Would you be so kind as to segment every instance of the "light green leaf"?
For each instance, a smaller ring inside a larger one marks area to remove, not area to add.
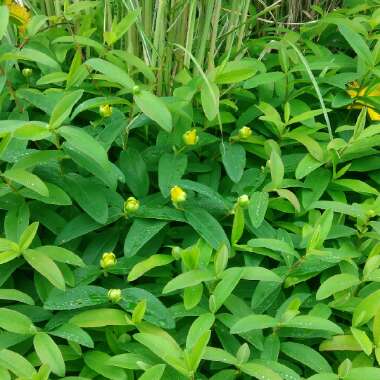
[[[53,260],[67,264],[81,267],[84,266],[83,260],[78,256],[69,250],[61,247],[55,246],[47,245],[45,246],[41,246],[34,249],[34,250],[39,252],[43,254]]]
[[[127,315],[124,311],[116,309],[105,308],[101,309],[88,310],[75,315],[69,322],[80,327],[87,328],[101,327],[110,326],[119,326],[128,325],[126,317]]]
[[[149,92],[142,89],[140,92],[134,95],[134,99],[136,103],[143,113],[158,124],[162,128],[167,132],[171,132],[172,128],[172,117],[170,112],[166,105],[160,98]]]
[[[27,360],[22,356],[16,352],[6,349],[2,349],[0,352],[0,366],[5,368],[12,372],[17,376],[21,377],[30,378],[36,374],[35,370],[28,360]]]
[[[17,311],[6,308],[0,308],[0,327],[5,330],[11,332],[18,334],[22,334],[29,335],[36,333],[36,328],[33,324],[31,320],[25,315]]]
[[[34,347],[38,356],[43,364],[47,364],[50,368],[52,372],[59,376],[64,376],[66,371],[65,364],[62,354],[59,348],[52,338],[48,334],[44,333],[39,333],[35,335],[33,342]]]
[[[0,40],[2,39],[7,29],[8,24],[9,20],[9,11],[7,6],[6,5],[2,5],[1,7],[0,5]]]
[[[250,201],[248,207],[248,213],[253,227],[257,228],[261,225],[264,220],[266,212],[268,207],[269,201],[269,196],[267,192],[255,192],[250,196]]]
[[[10,169],[2,173],[4,177],[11,181],[13,181],[26,187],[32,190],[45,197],[49,196],[49,192],[47,187],[41,179],[37,176],[25,170],[21,169]]]
[[[274,328],[279,322],[274,318],[267,315],[252,314],[238,320],[237,322],[232,325],[231,330],[231,334],[239,334],[254,330],[260,330],[268,328]]]
[[[359,278],[350,274],[338,274],[329,278],[322,283],[318,290],[316,294],[316,299],[321,300],[329,297],[334,294],[344,290],[350,288],[359,284],[360,282]]]
[[[98,58],[91,58],[85,62],[85,65],[89,65],[91,68],[104,74],[109,81],[117,83],[129,90],[131,90],[134,85],[134,82],[129,76],[126,72],[119,67],[105,60]]]
[[[205,270],[193,270],[181,274],[169,281],[164,288],[163,291],[164,294],[177,290],[189,287],[194,286],[202,282],[206,282],[215,279],[215,275],[209,271]]]
[[[216,84],[209,81],[208,83],[203,82],[201,89],[201,101],[203,110],[207,119],[211,121],[217,117],[219,110],[219,99],[220,95],[218,86]]]
[[[59,289],[64,290],[65,288],[65,281],[63,276],[60,270],[53,260],[44,254],[38,251],[29,249],[22,253],[26,261],[38,272],[43,276],[48,279],[50,283]]]
[[[51,129],[55,129],[59,127],[69,116],[73,107],[79,100],[83,94],[83,90],[77,90],[72,92],[66,93],[59,101],[55,106],[51,114],[49,122],[49,126]]]
[[[173,256],[160,254],[158,255],[153,255],[149,257],[149,258],[138,263],[132,268],[128,275],[128,281],[133,281],[137,279],[147,272],[152,269],[160,266],[164,266],[169,264],[174,260]]]

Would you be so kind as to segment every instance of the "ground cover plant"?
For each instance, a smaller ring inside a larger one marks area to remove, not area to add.
[[[317,19],[298,28],[282,23],[265,23],[265,29],[257,33],[258,14],[265,17],[278,10],[267,3],[263,14],[248,7],[244,29],[236,18],[230,34],[218,31],[219,48],[200,60],[197,51],[209,52],[214,32],[194,33],[196,44],[165,41],[164,50],[158,51],[148,43],[157,58],[155,64],[146,59],[143,46],[129,51],[130,28],[145,26],[139,9],[122,8],[122,14],[103,30],[105,3],[88,1],[71,3],[48,17],[8,1],[0,7],[0,304],[0,379],[47,380],[221,379],[298,380],[378,380],[380,376],[380,205],[379,192],[380,176],[379,29],[380,1],[349,1],[330,13],[314,6]],[[167,48],[173,56],[168,72],[156,70]],[[226,15],[241,3],[214,1],[213,7],[220,3]],[[194,21],[201,12],[198,2],[188,2],[186,7],[194,3]],[[198,48],[204,36],[206,48]]]

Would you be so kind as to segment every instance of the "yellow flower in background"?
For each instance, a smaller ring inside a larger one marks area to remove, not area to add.
[[[351,85],[347,91],[351,98],[362,97],[366,96],[367,97],[380,97],[380,83],[374,87],[373,86],[369,92],[367,87],[361,88],[359,83],[355,81]],[[361,101],[357,101],[352,105],[347,108],[359,109],[368,106],[368,114],[371,120],[376,121],[380,121],[380,113],[373,109],[370,104],[367,104]]]
[[[192,129],[184,133],[182,137],[185,144],[186,145],[194,145],[198,143],[199,137],[198,137],[196,129]]]
[[[172,187],[170,191],[171,197],[171,199],[174,205],[175,204],[180,203],[186,201],[187,195],[185,191],[180,187],[176,185],[177,186]]]
[[[110,104],[104,104],[106,105],[101,105],[99,108],[99,112],[101,116],[107,118],[105,117],[110,117],[112,114],[112,106],[108,105]]]
[[[245,126],[239,129],[239,137],[242,139],[246,139],[248,138],[252,135],[252,131],[250,127]]]
[[[104,269],[108,268],[115,265],[117,261],[116,256],[113,252],[107,252],[102,255],[102,259],[100,261],[100,266]]]
[[[110,289],[107,294],[108,299],[113,303],[115,303],[119,302],[122,298],[122,293],[121,289]]]
[[[6,0],[4,4],[8,7],[9,11],[10,18],[16,22],[19,26],[20,33],[24,33],[27,25],[31,17],[30,13],[27,9],[26,7],[11,0]]]
[[[131,213],[135,212],[139,209],[140,203],[135,197],[129,197],[124,203],[124,212],[127,213]]]

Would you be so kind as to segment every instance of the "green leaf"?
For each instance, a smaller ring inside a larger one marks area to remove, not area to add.
[[[127,257],[131,257],[137,254],[140,249],[149,241],[155,236],[167,225],[166,221],[147,219],[135,219],[132,224],[126,236],[124,243],[124,255]]]
[[[2,173],[4,177],[11,181],[13,181],[26,187],[32,190],[45,197],[49,196],[49,192],[47,187],[41,179],[37,176],[25,170],[21,169],[10,169]]]
[[[9,20],[9,11],[7,6],[6,5],[2,5],[1,7],[0,5],[0,40],[1,40],[6,32]]]
[[[263,281],[278,282],[282,282],[282,279],[277,274],[270,270],[265,268],[259,267],[253,267],[246,266],[243,270],[242,279],[247,280]],[[225,271],[232,269],[233,268],[230,268]]]
[[[120,368],[112,366],[106,363],[109,361],[110,357],[109,355],[103,352],[99,351],[93,351],[87,352],[84,356],[84,361],[89,368],[108,379],[117,380],[126,380],[127,376],[124,370]]]
[[[142,89],[139,93],[134,95],[134,99],[137,105],[141,110],[147,116],[154,121],[163,129],[167,132],[171,132],[172,128],[172,117],[170,112],[165,103],[161,99],[157,97],[153,94]]]
[[[232,181],[236,183],[239,182],[243,174],[246,163],[246,155],[245,150],[242,145],[238,144],[228,144],[220,143],[220,150],[222,157],[222,161],[227,174]]]
[[[46,256],[51,258],[52,260],[56,261],[75,266],[83,267],[85,265],[82,259],[78,256],[69,250],[61,247],[55,246],[47,245],[45,246],[41,246],[34,249],[36,251],[40,252]]]
[[[351,331],[356,341],[357,341],[361,348],[367,356],[370,356],[372,352],[373,346],[373,344],[365,332],[356,328],[352,327],[351,326]]]
[[[0,327],[5,330],[13,333],[30,335],[36,333],[36,328],[33,324],[31,320],[25,315],[13,310],[4,307],[0,309]]]
[[[263,380],[282,380],[281,376],[280,376],[269,368],[260,364],[252,363],[246,363],[241,366],[241,370],[245,373],[256,378],[256,379]]]
[[[30,305],[34,305],[34,301],[32,297],[31,297],[27,294],[21,291],[14,289],[0,289],[0,300],[6,300],[15,301],[23,303]]]
[[[171,263],[174,259],[172,256],[161,254],[157,255],[151,255],[148,259],[141,261],[134,266],[131,270],[128,275],[128,281],[134,281],[143,275],[147,272],[154,268],[167,265]]]
[[[360,284],[360,280],[356,276],[349,274],[339,274],[331,277],[324,281],[319,288],[316,294],[316,299],[321,300],[329,297],[334,294],[357,285]]]
[[[210,313],[204,313],[194,320],[189,330],[186,341],[186,348],[189,349],[193,348],[197,343],[204,333],[210,330],[215,321],[215,316]]]
[[[187,155],[176,155],[167,153],[161,156],[159,161],[158,170],[158,183],[160,190],[164,197],[169,197],[171,187],[177,185],[182,176],[185,174],[187,166]]]
[[[217,284],[214,290],[213,294],[215,302],[215,311],[217,311],[229,297],[243,276],[244,270],[243,268],[229,268],[223,272],[221,281]]]
[[[185,210],[185,216],[187,221],[194,229],[209,245],[215,249],[217,249],[223,244],[229,246],[229,242],[227,237],[222,227],[216,219],[210,214],[206,210],[199,208],[194,209],[190,210]]]
[[[279,323],[276,319],[267,315],[252,314],[238,320],[237,322],[232,325],[231,330],[231,334],[239,334],[247,332],[254,330],[262,330],[262,329],[275,327]]]
[[[33,344],[37,354],[43,364],[47,364],[50,368],[52,372],[59,376],[64,376],[66,371],[65,364],[62,354],[59,348],[52,338],[48,334],[44,333],[39,333],[34,336]]]
[[[280,188],[282,184],[284,177],[284,165],[282,160],[278,153],[274,150],[272,150],[270,158],[270,163],[269,165],[271,174],[272,182],[274,188]]]
[[[155,365],[146,370],[143,375],[140,376],[138,380],[159,380],[161,379],[164,372],[166,366],[163,364],[158,364],[156,365]]]
[[[149,177],[146,165],[139,151],[132,147],[128,147],[127,150],[121,152],[119,162],[120,160],[120,168],[125,176],[125,181],[128,186],[132,192],[136,197],[142,197],[147,195],[149,191]]]
[[[238,205],[235,209],[235,210],[232,229],[231,236],[231,240],[232,244],[234,244],[238,242],[243,234],[245,225],[244,213],[244,209]]]
[[[94,343],[90,335],[85,331],[79,327],[73,324],[69,323],[65,323],[54,330],[49,332],[49,334],[74,342],[86,347],[92,348],[94,347]]]
[[[101,327],[110,326],[118,326],[129,325],[126,318],[127,314],[123,311],[117,309],[103,308],[98,309],[85,311],[75,315],[74,317],[70,319],[70,323],[74,324],[80,327],[87,328]]]
[[[250,201],[248,207],[248,213],[253,227],[258,228],[263,223],[268,206],[269,202],[269,196],[267,192],[255,192],[250,196]]]
[[[298,316],[283,324],[283,326],[288,327],[303,329],[317,330],[321,330],[329,332],[335,334],[343,334],[343,330],[339,326],[332,322],[324,318],[306,315]]]
[[[52,289],[49,294],[44,304],[44,308],[50,310],[70,310],[87,307],[100,305],[108,302],[107,294],[107,290],[103,288],[98,286],[88,285],[80,285],[73,288],[68,289],[64,292],[60,290],[56,289]]]
[[[373,67],[374,63],[373,57],[369,48],[367,44],[363,38],[346,24],[338,24],[338,28],[340,32],[355,52],[364,62]]]
[[[317,160],[310,154],[308,152],[298,164],[296,170],[295,175],[296,179],[301,179],[303,178],[324,164],[324,163]]]
[[[361,302],[355,307],[353,314],[352,325],[355,327],[361,326],[371,320],[377,313],[380,309],[380,289],[366,296],[363,300],[362,298]]]
[[[224,63],[216,68],[216,76],[215,80],[217,84],[228,84],[240,82],[245,80],[256,74],[257,71],[262,71],[266,68],[261,62],[255,59],[241,59],[233,61]]]
[[[183,359],[183,353],[179,346],[173,342],[170,336],[168,337],[162,334],[142,333],[138,333],[133,336],[133,338],[146,347],[167,363],[178,371],[186,376],[189,376],[189,372],[185,363]]]
[[[244,83],[244,88],[246,89],[250,89],[255,88],[259,86],[275,82],[282,80],[285,76],[285,74],[281,72],[267,72],[269,73],[264,73],[256,75],[252,78],[248,80]]]
[[[34,368],[29,361],[22,356],[16,352],[5,349],[1,349],[0,352],[0,366],[7,369],[12,372],[19,377],[32,378],[36,373]]]
[[[140,370],[141,368],[138,362],[144,361],[144,357],[138,354],[134,353],[123,353],[125,354],[121,354],[111,357],[107,362],[107,364],[118,367],[125,368],[123,369]]]
[[[44,254],[38,251],[29,249],[22,253],[26,261],[38,272],[43,276],[48,279],[51,284],[59,289],[64,290],[65,288],[65,281],[63,276],[60,270],[53,260]]]
[[[194,286],[202,282],[212,281],[215,277],[215,275],[209,271],[205,270],[193,270],[181,274],[169,281],[164,288],[163,291],[164,294],[189,287]]]
[[[71,196],[88,215],[100,224],[105,224],[108,219],[108,205],[105,192],[103,186],[94,182],[89,179],[73,174],[65,176],[65,182],[67,185],[67,190]]]
[[[94,161],[104,168],[106,168],[106,164],[108,161],[107,154],[101,144],[81,128],[66,126],[59,128],[58,133],[77,151],[85,154],[92,158]]]
[[[39,222],[35,222],[33,223],[27,227],[21,235],[18,243],[20,251],[22,251],[28,248],[31,244],[36,236],[39,225]]]
[[[380,375],[380,368],[368,367],[360,367],[356,368],[353,368],[348,375],[343,378],[346,380],[357,380],[361,379],[370,380],[378,380]]]
[[[281,351],[288,356],[313,370],[318,373],[325,373],[333,372],[329,364],[323,356],[309,346],[303,344],[292,342],[281,342]]]
[[[117,83],[129,90],[133,89],[134,82],[129,76],[126,72],[119,67],[105,60],[98,58],[91,58],[84,63],[84,64],[89,66],[93,69],[100,72],[105,75],[107,80]]]
[[[72,92],[66,93],[59,101],[55,106],[51,114],[49,122],[49,126],[51,129],[55,129],[59,127],[69,116],[73,107],[79,100],[83,94],[83,90],[77,90]]]
[[[209,83],[203,82],[201,89],[201,101],[203,110],[207,119],[211,121],[215,119],[219,112],[219,99],[220,95],[218,86],[216,84],[209,81]]]

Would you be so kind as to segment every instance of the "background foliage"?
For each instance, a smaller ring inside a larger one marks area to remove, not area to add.
[[[380,379],[380,283],[379,123],[379,1],[346,1],[341,9],[327,13],[327,6],[313,9],[318,18],[297,28],[290,17],[274,16],[283,8],[268,5],[252,9],[250,2],[187,2],[172,11],[164,0],[155,7],[147,0],[141,10],[101,2],[83,1],[70,4],[44,3],[48,17],[39,3],[30,4],[32,11],[8,2],[0,7],[0,153],[1,157],[0,210],[0,378],[38,380],[149,379],[372,380]],[[218,4],[222,5],[216,23],[205,21]]]

